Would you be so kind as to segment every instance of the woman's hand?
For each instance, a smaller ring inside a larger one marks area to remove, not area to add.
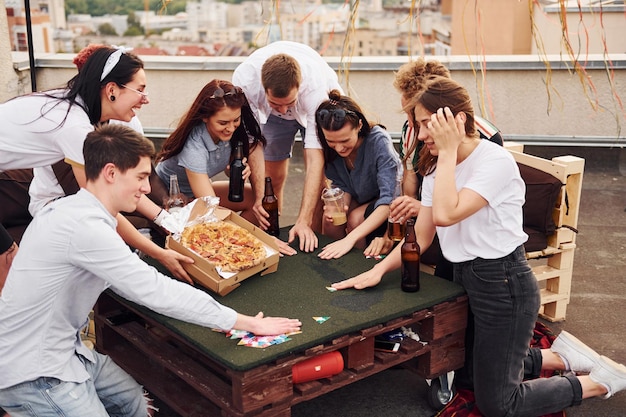
[[[274,240],[278,247],[281,256],[285,255],[290,256],[297,254],[297,251],[288,244],[287,242],[283,241],[276,237],[274,237]]]
[[[386,232],[383,237],[378,237],[374,238],[368,247],[364,251],[364,256],[375,257],[381,255],[385,255],[389,253],[392,249],[394,244],[393,240],[389,239]]]
[[[322,250],[318,255],[321,259],[337,259],[349,252],[353,248],[355,243],[347,236],[344,238],[329,244],[325,246]]]
[[[449,107],[444,108],[439,108],[436,113],[431,114],[431,120],[428,124],[428,128],[439,153],[451,152],[455,153],[463,140],[466,137],[464,124],[466,117],[464,113],[460,111],[455,117]]]
[[[397,220],[404,221],[410,218],[418,216],[421,206],[421,202],[414,198],[407,196],[400,196],[392,201],[390,205],[390,217]]]
[[[382,278],[382,274],[377,273],[374,269],[371,269],[354,277],[349,279],[332,284],[332,287],[338,290],[348,289],[349,288],[362,289],[375,286],[380,282]]]
[[[245,168],[244,169],[242,173],[243,180],[245,181],[250,177],[251,173],[251,169],[248,163],[247,164],[247,159],[245,156],[242,160],[243,163]]]
[[[323,207],[323,217],[325,221],[329,223],[333,223],[333,218],[332,214],[337,212],[339,211],[334,209],[336,208],[327,207],[329,206],[325,205]],[[348,213],[349,206],[348,205],[344,205],[343,209],[346,214]]]

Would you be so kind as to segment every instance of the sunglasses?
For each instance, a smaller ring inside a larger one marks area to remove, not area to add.
[[[229,96],[233,96],[244,93],[240,87],[234,86],[230,91],[226,92],[220,87],[219,87],[214,91],[213,95],[208,98],[210,99],[217,99],[222,98],[222,99]]]
[[[322,109],[317,112],[317,116],[319,121],[324,125],[333,121],[337,124],[343,124],[346,116],[347,115],[357,116],[355,112],[339,108],[333,109]]]

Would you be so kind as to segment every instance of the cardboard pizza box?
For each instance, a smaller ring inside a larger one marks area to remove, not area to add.
[[[238,287],[242,281],[260,272],[262,276],[277,271],[280,256],[278,247],[273,238],[258,227],[252,224],[231,210],[219,206],[215,211],[215,216],[224,221],[232,223],[249,231],[272,250],[272,254],[257,266],[241,271],[227,278],[221,277],[213,263],[186,248],[169,235],[166,240],[165,246],[194,259],[194,264],[183,264],[184,268],[194,281],[206,288],[222,296],[226,295]],[[190,214],[189,220],[206,213],[206,205],[196,204]]]

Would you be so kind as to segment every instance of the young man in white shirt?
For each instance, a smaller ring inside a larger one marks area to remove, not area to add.
[[[241,64],[235,70],[232,78],[233,84],[242,88],[255,115],[259,121],[267,143],[264,153],[265,163],[265,175],[271,177],[274,191],[279,201],[279,211],[282,207],[284,186],[288,171],[288,163],[296,135],[299,131],[303,139],[305,167],[305,179],[300,209],[295,224],[289,233],[289,243],[298,235],[300,250],[311,252],[317,248],[318,242],[314,232],[314,215],[316,206],[320,201],[324,175],[324,156],[316,131],[315,113],[319,105],[327,99],[330,91],[336,89],[342,92],[336,73],[318,53],[307,45],[288,41],[278,41],[256,50]],[[259,200],[255,205],[255,210],[261,210],[267,218]],[[256,196],[262,196],[264,192],[260,189]],[[254,183],[264,184],[262,180]],[[262,226],[270,226],[268,222]]]
[[[61,415],[70,417],[145,416],[149,414],[149,405],[140,385],[106,356],[90,350],[81,341],[79,332],[87,323],[89,313],[101,293],[108,288],[128,299],[168,316],[210,328],[247,330],[256,334],[277,334],[299,330],[301,323],[294,319],[242,315],[216,301],[205,292],[161,274],[138,258],[127,246],[116,231],[116,216],[120,211],[133,212],[142,195],[150,191],[149,178],[154,147],[150,141],[128,127],[117,125],[105,125],[88,134],[84,146],[86,186],[76,194],[53,202],[42,209],[26,230],[0,299],[0,406],[12,416],[24,415],[25,410],[35,410],[37,415]]]

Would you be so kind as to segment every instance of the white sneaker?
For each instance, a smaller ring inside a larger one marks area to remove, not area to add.
[[[550,349],[553,352],[558,354],[566,363],[567,369],[577,373],[589,373],[594,367],[599,359],[600,355],[593,350],[567,331],[562,331],[553,343]]]
[[[608,391],[604,398],[606,399],[618,392],[626,389],[626,366],[617,363],[605,356],[601,356],[592,370],[589,376],[593,381],[606,387]]]

